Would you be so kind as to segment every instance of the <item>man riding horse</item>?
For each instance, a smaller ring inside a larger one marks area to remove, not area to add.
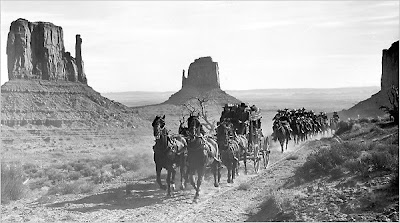
[[[290,124],[290,116],[289,118],[290,113],[289,113],[287,108],[284,109],[286,110],[278,110],[278,112],[273,119],[273,140],[276,141],[277,139],[277,137],[275,133],[277,129],[281,126],[289,133],[289,140],[291,140],[290,134],[291,134],[293,130],[291,129]]]

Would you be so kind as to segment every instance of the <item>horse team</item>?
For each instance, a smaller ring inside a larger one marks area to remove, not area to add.
[[[263,137],[261,133],[256,142],[253,138],[254,133],[249,126],[253,127],[261,132],[261,123],[260,119],[255,119],[254,123],[233,118],[227,114],[231,111],[226,106],[217,125],[216,129],[217,135],[207,135],[203,129],[198,116],[192,115],[187,119],[188,127],[184,127],[184,122],[181,121],[177,134],[170,134],[169,130],[165,127],[165,115],[161,116],[156,116],[152,123],[155,140],[154,151],[154,160],[156,167],[157,182],[161,189],[167,189],[167,196],[171,196],[171,191],[175,190],[175,178],[177,167],[180,167],[181,184],[180,188],[185,189],[188,180],[196,191],[194,199],[197,200],[200,194],[200,189],[205,173],[207,167],[211,168],[214,178],[214,186],[219,187],[221,176],[220,170],[224,164],[228,170],[227,179],[227,183],[233,183],[236,175],[238,176],[239,161],[244,157],[245,173],[247,173],[246,162],[246,158],[250,148],[257,148],[264,145],[264,143],[269,141],[267,137]],[[312,111],[306,111],[303,107],[302,109],[290,110],[289,109],[279,110],[273,119],[273,132],[272,136],[274,141],[279,140],[283,152],[285,142],[287,147],[288,142],[292,136],[296,144],[311,137],[319,133],[327,134],[329,129],[333,130],[339,121],[337,114],[329,121],[324,111],[317,115]],[[163,185],[161,181],[161,171],[163,168],[167,170],[167,186]],[[230,108],[235,108],[239,111],[241,106],[231,106]],[[235,114],[244,114],[237,111]],[[194,178],[197,173],[197,180]],[[250,145],[260,145],[254,147]]]
[[[328,120],[328,118],[325,112],[320,112],[319,114],[315,114],[312,110],[307,111],[304,107],[300,109],[296,109],[288,110],[290,109],[279,110],[273,119],[273,132],[272,137],[274,141],[278,140],[281,146],[281,147],[283,153],[285,144],[287,150],[288,141],[293,137],[294,142],[298,144],[299,142],[304,141],[318,134],[327,135],[331,130],[331,133],[336,130],[339,122],[339,117],[335,111],[333,117]]]
[[[171,196],[171,191],[175,190],[175,178],[177,167],[180,169],[181,181],[181,189],[185,188],[188,180],[196,191],[194,200],[198,200],[200,193],[200,188],[205,174],[206,168],[210,167],[214,177],[214,186],[219,187],[221,176],[221,171],[222,165],[225,165],[228,171],[227,183],[233,183],[235,178],[238,174],[239,161],[243,154],[246,156],[249,145],[249,134],[246,135],[247,130],[239,130],[235,127],[233,119],[221,115],[220,122],[217,123],[216,131],[217,135],[207,135],[203,129],[198,115],[191,115],[187,120],[187,127],[184,127],[184,122],[181,121],[177,134],[170,134],[165,125],[165,115],[162,116],[156,116],[152,123],[153,131],[155,139],[155,145],[153,146],[154,154],[154,159],[156,166],[157,182],[161,189],[167,189],[167,196]],[[163,185],[161,181],[161,171],[163,168],[167,170],[167,178],[166,180],[167,186]],[[197,181],[195,178],[197,173]]]

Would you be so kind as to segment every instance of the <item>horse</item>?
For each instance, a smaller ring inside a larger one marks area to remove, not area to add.
[[[190,182],[193,187],[196,191],[195,195],[194,200],[198,200],[200,193],[200,189],[205,173],[206,167],[211,167],[214,177],[214,186],[219,187],[220,180],[221,176],[220,169],[220,163],[218,145],[215,140],[209,137],[204,136],[200,134],[200,130],[201,126],[197,116],[191,116],[188,120],[188,131],[189,135],[188,146],[188,159],[189,169],[188,173],[190,178]],[[197,181],[195,184],[195,175],[197,172]]]
[[[283,146],[284,148],[284,143],[286,143],[286,149],[287,151],[288,140],[289,142],[290,133],[284,126],[281,121],[278,121],[276,127],[274,129],[274,134],[280,143],[282,151],[282,154],[284,151]]]
[[[332,135],[334,130],[335,132],[335,134],[338,127],[339,120],[335,118],[330,118],[330,125],[331,133]]]
[[[227,182],[233,184],[235,176],[238,172],[238,166],[240,155],[240,149],[238,141],[234,140],[233,125],[231,122],[224,121],[218,125],[217,130],[217,138],[218,146],[220,149],[221,159],[223,164],[227,167],[228,171],[228,175]]]
[[[164,190],[168,188],[167,196],[171,196],[171,188],[175,191],[175,182],[176,167],[179,166],[181,175],[181,189],[184,189],[187,180],[187,176],[184,170],[185,164],[184,155],[186,151],[187,147],[187,143],[184,137],[177,135],[170,136],[167,129],[165,127],[165,115],[163,116],[156,116],[152,123],[153,128],[153,132],[155,139],[155,145],[153,146],[154,154],[154,160],[156,167],[157,182],[160,188]],[[161,179],[161,172],[162,168],[167,169],[167,188],[162,184]]]

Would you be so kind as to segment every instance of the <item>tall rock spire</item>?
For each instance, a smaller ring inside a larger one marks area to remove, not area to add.
[[[76,63],[78,71],[78,81],[83,83],[87,83],[86,76],[84,72],[84,70],[82,56],[81,50],[82,40],[79,34],[77,34],[76,37],[75,51],[75,55]]]

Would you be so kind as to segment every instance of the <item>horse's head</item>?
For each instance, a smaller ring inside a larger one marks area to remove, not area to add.
[[[187,130],[188,132],[188,128],[184,126],[185,120],[183,119],[184,120],[179,120],[180,124],[178,130],[178,134],[185,136],[186,136],[188,135]]]
[[[233,133],[233,125],[231,122],[227,121],[224,121],[220,123],[217,128],[217,141],[220,143],[228,144],[227,143],[230,138],[230,137]]]
[[[199,116],[197,115],[198,116],[194,115],[191,115],[188,119],[188,130],[189,134],[191,134],[193,136],[198,135],[195,133],[199,130],[200,126]]]
[[[152,124],[153,128],[153,132],[154,136],[156,139],[160,139],[161,133],[165,126],[165,115],[161,116],[163,117],[157,115],[153,121]]]

